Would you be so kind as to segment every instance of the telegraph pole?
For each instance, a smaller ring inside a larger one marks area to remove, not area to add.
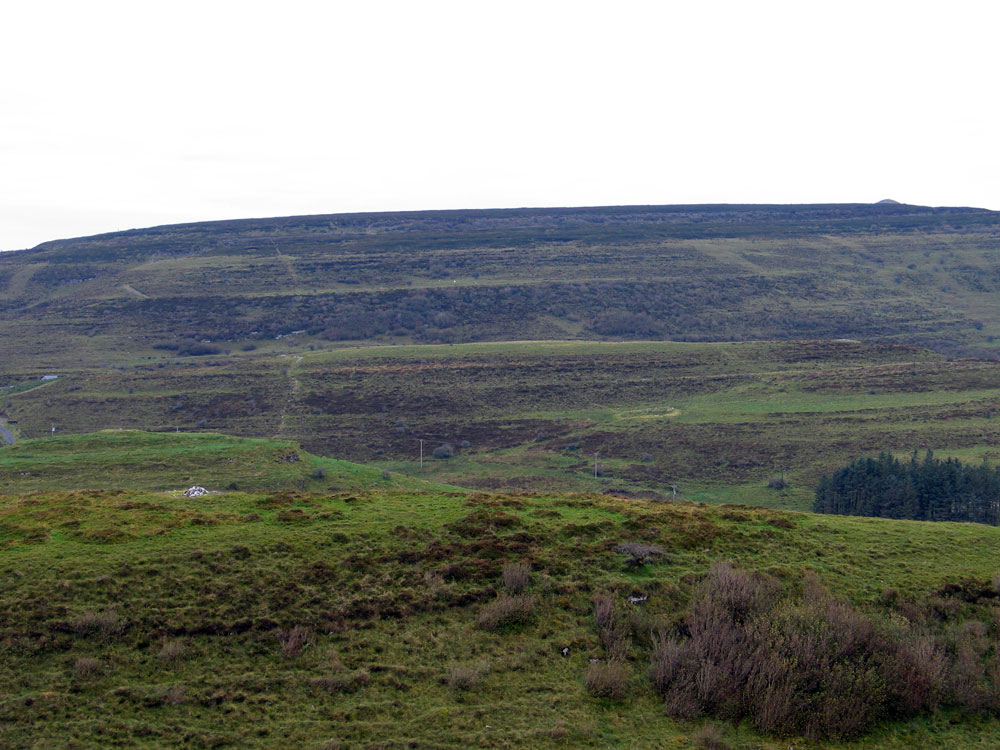
[[[595,452],[594,455],[595,462],[594,463],[594,475],[595,479],[598,478],[598,464],[599,452]]]
[[[423,439],[419,439],[420,449],[420,468],[422,471],[423,465]]]

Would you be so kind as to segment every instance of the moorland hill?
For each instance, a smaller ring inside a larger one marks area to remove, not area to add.
[[[990,352],[1000,328],[996,250],[1000,235],[1000,214],[986,210],[879,203],[831,205],[727,205],[495,210],[326,215],[181,224],[44,243],[33,249],[0,255],[0,346],[18,358],[53,367],[132,356],[205,355],[292,337],[297,345],[361,342],[432,343],[518,339],[660,339],[710,341],[811,338],[851,338],[924,345],[950,353]]]

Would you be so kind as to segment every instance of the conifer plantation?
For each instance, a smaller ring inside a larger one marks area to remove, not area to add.
[[[885,452],[874,458],[859,459],[820,480],[813,509],[817,512],[934,521],[956,521],[994,524],[1000,523],[1000,469],[991,468],[985,461],[977,466],[969,466],[954,458],[936,459],[929,450],[921,461],[915,452],[906,463]]]

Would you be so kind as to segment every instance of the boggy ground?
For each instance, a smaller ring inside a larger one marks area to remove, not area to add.
[[[915,616],[893,602],[923,601],[945,629],[975,619],[987,644],[995,640],[993,577],[1000,530],[984,526],[816,516],[742,507],[670,503],[592,495],[507,495],[363,491],[335,494],[229,492],[191,500],[156,492],[84,491],[4,497],[0,502],[0,741],[3,747],[298,747],[309,748],[462,747],[693,747],[704,720],[671,720],[647,675],[651,631],[681,627],[693,594],[714,561],[733,561],[739,570],[761,572],[794,592],[810,571],[835,595],[884,617]],[[906,721],[882,723],[861,739],[845,743],[758,735],[747,724],[719,726],[722,739],[732,748],[841,747],[845,748],[990,747],[1000,742],[1000,722],[979,710],[963,714],[947,707]],[[610,600],[635,634],[623,656],[623,693],[594,698],[590,660],[607,661],[608,647],[594,614],[594,598]],[[526,565],[526,581],[504,583],[504,566]],[[622,543],[658,549],[634,565]],[[499,602],[514,610],[495,622]],[[631,605],[627,596],[649,597]]]

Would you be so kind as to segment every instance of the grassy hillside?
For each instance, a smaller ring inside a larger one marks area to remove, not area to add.
[[[334,456],[433,481],[488,490],[531,489],[553,491],[655,491],[709,501],[727,501],[808,509],[817,478],[857,457],[889,450],[904,455],[931,447],[938,455],[1000,462],[1000,363],[978,360],[951,360],[925,349],[844,342],[800,341],[740,344],[565,342],[532,342],[338,349],[206,366],[177,363],[133,368],[69,371],[59,381],[0,400],[25,437],[41,436],[55,423],[58,435],[112,427],[199,430],[295,440],[313,454]],[[767,489],[768,480],[783,473],[792,486],[783,492]],[[433,450],[446,443],[453,445],[452,459],[430,459]],[[603,469],[601,477],[593,477],[594,453]],[[420,439],[424,441],[425,465],[419,465]]]
[[[351,747],[657,747],[720,749],[982,747],[1000,746],[1000,586],[994,557],[1000,528],[784,513],[809,507],[817,478],[859,456],[933,449],[936,455],[1000,462],[1000,361],[993,361],[1000,328],[1000,213],[881,204],[873,206],[677,206],[316,216],[168,226],[50,243],[0,259],[0,423],[18,442],[0,449],[0,747]],[[214,492],[196,500],[178,494],[194,483]]]
[[[7,747],[304,747],[568,747],[693,748],[702,721],[670,719],[646,675],[652,631],[676,626],[712,560],[734,560],[741,569],[763,572],[795,591],[810,570],[836,595],[870,610],[916,618],[902,603],[927,600],[955,634],[964,619],[988,618],[992,610],[947,585],[965,578],[991,580],[1000,530],[985,526],[884,521],[588,496],[501,496],[414,493],[266,494],[227,493],[190,500],[162,493],[105,491],[0,497],[0,745]],[[1000,743],[1000,722],[943,708],[940,712],[877,727],[874,734],[849,743],[763,737],[746,726],[719,725],[723,740],[733,748],[829,747],[833,748],[992,747]],[[624,659],[626,694],[621,700],[591,697],[584,680],[592,661],[608,658],[591,602],[600,594],[614,603],[633,631]],[[509,561],[530,566],[524,623],[495,628],[484,617],[504,589],[500,570]],[[635,568],[615,548],[624,541],[658,545],[665,554]],[[985,637],[994,642],[996,627],[987,620]],[[632,594],[649,596],[639,605],[624,601]]]
[[[34,249],[0,255],[0,344],[11,368],[49,368],[130,363],[180,356],[236,356],[246,347],[294,353],[331,342],[430,343],[510,339],[557,339],[650,338],[706,341],[843,337],[926,345],[950,352],[992,351],[1000,328],[996,255],[1000,214],[976,209],[854,204],[794,206],[674,206],[334,215],[176,225],[46,243]]]
[[[311,455],[294,442],[233,437],[219,434],[153,433],[128,430],[79,435],[65,435],[24,441],[16,445],[0,447],[0,493],[26,493],[73,489],[128,490],[183,490],[196,483],[214,492],[222,489],[267,490],[353,491],[372,488],[391,490],[431,488],[434,484],[348,462]]]

